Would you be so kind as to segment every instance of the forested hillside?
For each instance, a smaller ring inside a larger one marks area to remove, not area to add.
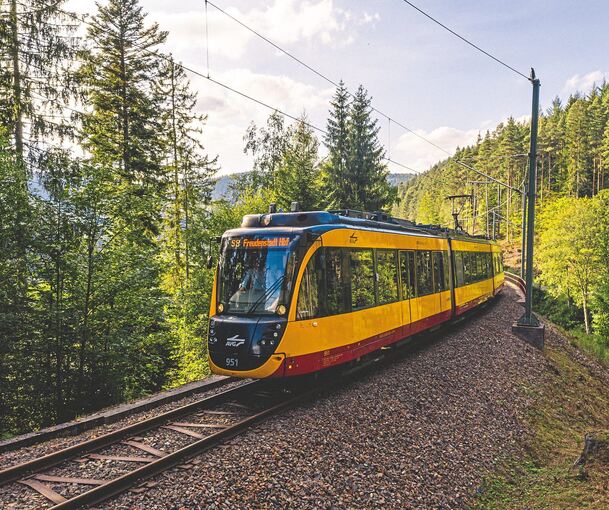
[[[286,209],[295,200],[305,208],[346,207],[387,210],[395,200],[395,187],[390,185],[376,122],[371,116],[370,98],[363,88],[350,95],[341,84],[329,109],[328,137],[318,141],[305,117],[289,125],[279,113],[271,114],[265,126],[244,125],[243,150],[253,157],[253,168],[243,168],[231,186],[229,200],[212,200],[215,175],[223,164],[204,148],[206,116],[196,112],[197,97],[183,68],[160,49],[168,35],[148,20],[137,0],[111,0],[98,4],[86,20],[67,11],[65,1],[11,0],[0,2],[0,291],[0,437],[50,425],[102,407],[207,375],[206,339],[212,272],[205,267],[208,254],[216,255],[217,246],[209,241],[240,222],[243,214],[267,211],[271,201]],[[323,142],[329,155],[322,160],[318,151]]]
[[[567,328],[581,333],[582,342],[603,354],[609,345],[609,189],[609,124],[609,84],[603,83],[590,91],[570,96],[564,105],[557,97],[539,119],[537,201],[539,213],[536,262],[537,282],[542,285],[553,299],[540,301],[541,309]],[[472,194],[476,198],[459,202],[461,225],[471,233],[494,235],[506,242],[505,247],[519,246],[521,237],[522,193],[496,184],[457,163],[463,162],[518,190],[522,191],[528,166],[529,124],[511,119],[480,136],[473,146],[457,149],[455,156],[435,165],[432,169],[399,187],[399,202],[394,208],[394,213],[424,223],[453,225],[449,195]]]

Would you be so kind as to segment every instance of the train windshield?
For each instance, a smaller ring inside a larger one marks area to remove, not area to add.
[[[218,303],[222,303],[225,313],[244,314],[275,314],[280,305],[287,306],[289,299],[295,262],[295,249],[299,236],[281,234],[276,236],[254,235],[225,238],[221,249],[218,293]]]

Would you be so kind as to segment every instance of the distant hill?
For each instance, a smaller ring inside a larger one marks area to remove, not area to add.
[[[212,192],[212,200],[229,199],[230,189],[231,185],[244,173],[235,173],[233,174],[227,175],[219,177],[216,181],[215,186]]]
[[[237,173],[219,177],[216,181],[214,189],[212,192],[212,200],[229,199],[230,197],[230,188],[237,178],[243,175],[243,173]],[[388,175],[388,180],[392,185],[397,186],[408,181],[414,177],[414,174],[398,173],[392,173]]]
[[[388,179],[389,183],[395,186],[408,182],[410,180],[415,177],[415,174],[405,173],[393,173],[389,174]]]

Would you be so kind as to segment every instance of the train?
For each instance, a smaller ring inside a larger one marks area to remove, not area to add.
[[[504,285],[504,272],[500,247],[496,243],[482,236],[472,236],[460,231],[398,219],[384,213],[347,210],[333,211],[299,211],[296,203],[289,212],[278,212],[272,204],[268,214],[244,215],[241,227],[226,231],[221,238],[211,297],[208,343],[209,364],[213,373],[244,378],[285,378],[314,374],[329,368],[356,363],[380,350],[401,344],[416,335],[457,319],[497,295]]]

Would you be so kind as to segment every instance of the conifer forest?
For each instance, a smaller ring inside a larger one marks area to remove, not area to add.
[[[205,147],[206,116],[197,110],[198,95],[183,67],[160,49],[168,34],[148,20],[138,0],[111,0],[97,5],[85,22],[66,9],[64,0],[0,0],[0,437],[7,437],[69,420],[83,414],[208,376],[206,338],[213,271],[207,268],[206,259],[217,254],[216,236],[240,224],[243,214],[267,212],[270,202],[287,211],[294,200],[304,209],[354,209],[385,212],[426,224],[454,225],[447,195],[471,193],[475,198],[464,205],[460,220],[467,232],[495,236],[508,252],[520,252],[522,194],[480,182],[484,179],[455,162],[460,160],[520,190],[526,182],[529,123],[512,119],[479,136],[477,142],[396,187],[390,184],[386,155],[368,91],[362,85],[351,93],[341,81],[329,103],[324,135],[317,134],[305,113],[295,122],[275,111],[264,124],[244,126],[242,151],[251,156],[252,168],[240,168],[227,196],[212,201],[212,192],[223,162]],[[609,84],[600,83],[563,101],[557,98],[541,113],[538,150],[537,307],[579,338],[582,344],[603,358],[609,340]]]
[[[76,37],[83,24],[59,0],[0,1],[0,381],[0,435],[11,435],[62,422],[89,411],[207,376],[206,335],[212,272],[205,267],[213,238],[240,224],[243,214],[265,211],[271,201],[286,209],[296,199],[303,208],[346,207],[377,209],[391,206],[397,193],[389,184],[367,92],[361,87],[352,98],[341,86],[331,106],[327,138],[319,141],[305,117],[290,124],[280,114],[271,114],[266,126],[244,128],[243,150],[252,155],[255,166],[234,183],[229,200],[210,201],[215,177],[222,163],[204,149],[206,118],[195,111],[197,97],[183,68],[157,49],[168,35],[146,19],[138,0],[112,0],[98,7],[84,26],[85,37]],[[329,148],[330,156],[322,161],[318,153],[321,142]]]

